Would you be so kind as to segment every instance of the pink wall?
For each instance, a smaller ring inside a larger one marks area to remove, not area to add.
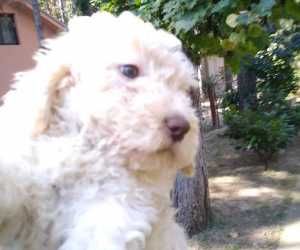
[[[30,10],[16,4],[11,6],[5,5],[0,9],[0,13],[14,13],[16,25],[19,41],[19,45],[0,45],[0,96],[6,93],[9,89],[10,84],[12,83],[14,78],[14,74],[18,72],[27,70],[33,67],[35,63],[32,58],[33,54],[38,48],[37,36],[35,30],[33,18],[32,13]],[[43,23],[43,33],[46,38],[54,36],[57,32],[54,28],[44,22]]]

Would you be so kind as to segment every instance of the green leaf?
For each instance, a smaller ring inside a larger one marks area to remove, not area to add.
[[[236,14],[231,14],[229,15],[228,15],[226,19],[226,23],[229,27],[234,28],[237,26],[238,26],[239,22],[238,24],[237,18],[240,16]]]
[[[295,21],[291,19],[287,19],[281,18],[280,20],[279,18],[279,23],[281,28],[287,30],[291,30],[293,26],[294,22]]]
[[[229,39],[224,39],[220,41],[221,46],[225,49],[223,50],[230,51],[231,51],[235,49],[236,47],[236,43],[235,43]]]
[[[245,43],[245,38],[246,40],[245,34],[242,30],[240,33],[233,32],[229,37],[229,40],[235,44],[236,45],[240,43]]]
[[[204,34],[196,37],[196,38],[193,42],[197,51],[200,51],[202,55],[214,55],[218,54],[221,55],[222,51],[224,51],[221,46],[220,41],[218,38],[212,36],[208,36],[205,34]]]
[[[200,6],[200,7],[192,12],[189,13],[182,16],[179,20],[174,23],[175,33],[178,34],[182,31],[184,32],[188,32],[189,31],[199,22],[206,16],[208,9],[207,7]]]
[[[231,27],[232,28],[234,28],[240,25],[246,26],[253,22],[259,21],[257,17],[251,13],[247,11],[241,11],[239,15],[235,14],[229,14],[231,15],[227,16],[226,21],[227,25]]]
[[[222,0],[218,2],[219,3],[214,4],[214,6],[211,11],[211,14],[213,14],[221,11],[225,8],[229,6],[230,6],[230,0]]]
[[[271,15],[272,8],[273,8],[276,3],[275,0],[261,0],[259,4],[253,5],[252,6],[252,11],[254,12],[260,16],[267,16]]]
[[[173,12],[174,9],[178,9],[179,7],[179,2],[174,3],[171,1],[167,2],[166,4],[164,4],[162,13],[163,12],[165,14],[169,14],[167,13]]]
[[[135,0],[135,5],[140,6],[141,4],[141,0]]]
[[[239,16],[238,16],[236,20],[239,25],[247,25],[251,22],[251,18],[249,13],[246,11],[242,11],[244,12],[241,12]]]
[[[242,59],[242,55],[238,52],[236,51],[230,56],[225,57],[225,60],[226,64],[230,65],[230,67],[233,73],[238,73],[240,67],[240,63]]]
[[[286,4],[285,5],[285,10],[288,15],[288,17],[292,18],[298,21],[300,21],[300,4],[295,2],[294,0],[287,0]]]
[[[248,31],[248,35],[251,37],[258,37],[262,35],[263,31],[261,26],[257,24],[251,24],[249,27]]]
[[[187,9],[191,10],[196,6],[199,1],[197,0],[186,0],[185,3],[185,7],[186,5]]]

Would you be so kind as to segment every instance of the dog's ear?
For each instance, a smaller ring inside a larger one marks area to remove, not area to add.
[[[182,174],[188,177],[192,177],[194,174],[194,166],[192,165],[188,165],[190,166],[187,166],[183,168],[180,170]]]
[[[65,65],[61,65],[53,71],[45,75],[49,78],[43,79],[45,83],[41,84],[44,85],[44,89],[41,90],[42,93],[37,93],[38,97],[35,98],[40,98],[40,102],[38,104],[37,111],[32,131],[32,137],[36,137],[44,132],[48,128],[53,110],[53,106],[57,104],[60,100],[59,99],[61,95],[62,90],[73,85],[74,84],[74,80],[72,76],[71,71],[69,67]],[[35,70],[38,71],[38,69]]]
[[[75,81],[69,66],[65,65],[53,60],[48,60],[47,56],[44,60],[39,60],[36,67],[30,71],[19,73],[16,76],[15,82],[12,86],[11,90],[3,96],[3,105],[1,109],[0,115],[7,120],[7,124],[11,124],[9,129],[16,130],[15,133],[21,136],[28,136],[33,138],[38,136],[45,132],[53,118],[53,114],[60,103],[62,103],[62,97],[67,93],[67,89],[72,85],[74,85]]]

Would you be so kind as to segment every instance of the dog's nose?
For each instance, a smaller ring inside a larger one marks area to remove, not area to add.
[[[177,142],[182,140],[187,132],[189,131],[190,127],[190,125],[187,120],[183,117],[179,115],[172,115],[174,116],[167,117],[165,120],[166,125],[170,134],[170,136],[174,142]]]

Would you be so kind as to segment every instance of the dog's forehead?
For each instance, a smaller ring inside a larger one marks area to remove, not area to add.
[[[182,46],[181,42],[177,37],[170,33],[160,29],[156,29],[152,24],[146,22],[129,12],[123,12],[120,16],[116,17],[109,13],[105,12],[100,12],[88,17],[78,17],[71,21],[69,25],[70,33],[73,33],[75,37],[79,37],[82,42],[82,37],[86,35],[85,41],[89,43],[85,50],[92,50],[93,60],[98,60],[95,65],[105,62],[118,64],[127,63],[138,64],[147,66],[149,62],[156,64],[163,67],[174,68],[173,72],[180,72],[187,78],[193,78],[194,72],[192,65],[182,51]]]
[[[94,14],[90,17],[85,17],[87,16],[73,18],[69,23],[69,29],[72,34],[76,36],[86,36],[90,43],[94,41],[101,44],[107,41],[111,43],[120,44],[124,44],[133,40],[139,40],[144,46],[155,47],[159,47],[163,49],[173,50],[176,49],[181,49],[181,41],[176,37],[170,33],[160,29],[157,29],[150,23],[145,22],[140,18],[127,11],[116,17],[109,13],[105,12],[101,12]]]

